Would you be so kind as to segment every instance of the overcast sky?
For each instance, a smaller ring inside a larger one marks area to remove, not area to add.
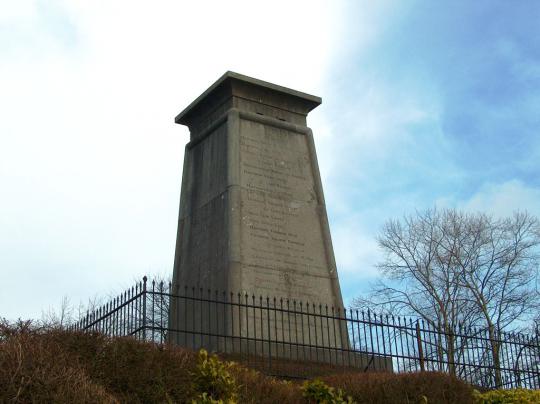
[[[75,304],[94,296],[118,292],[145,274],[167,276],[172,273],[184,146],[189,137],[187,129],[173,123],[173,117],[228,69],[323,97],[323,104],[311,113],[307,122],[314,132],[340,280],[346,302],[366,289],[377,275],[375,267],[379,254],[375,238],[384,221],[433,206],[450,207],[507,215],[520,208],[540,216],[540,1],[271,1],[123,1],[0,0],[0,318],[38,318],[48,307],[57,307],[65,295]]]

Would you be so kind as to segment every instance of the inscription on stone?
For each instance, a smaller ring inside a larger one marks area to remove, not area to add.
[[[297,288],[303,288],[302,292],[317,301],[320,295],[320,290],[308,290],[301,284],[305,277],[329,276],[325,263],[326,259],[317,210],[317,200],[306,135],[253,122],[242,120],[240,128],[240,165],[242,190],[245,196],[242,212],[243,237],[242,241],[245,269],[244,277],[253,287],[272,295],[292,297]]]

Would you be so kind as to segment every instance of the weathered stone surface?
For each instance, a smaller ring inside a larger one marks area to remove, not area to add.
[[[185,294],[184,285],[205,289],[234,291],[257,296],[266,296],[339,307],[343,307],[312,133],[306,125],[306,115],[321,102],[320,98],[234,73],[228,72],[176,117],[176,122],[189,126],[191,141],[186,145],[173,281],[175,293]],[[291,340],[289,326],[267,317],[262,310],[238,317],[218,308],[203,316],[197,307],[183,299],[173,304],[170,327],[189,331],[196,324],[210,333],[249,333],[254,324],[265,323],[266,333],[286,342]],[[347,346],[346,331],[343,336],[329,343],[336,347]],[[178,344],[189,339],[183,334],[176,337]],[[269,327],[266,320],[272,321]]]

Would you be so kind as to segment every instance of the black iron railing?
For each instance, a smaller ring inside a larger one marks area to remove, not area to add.
[[[516,333],[490,333],[484,329],[469,328],[447,329],[419,320],[358,310],[339,308],[293,300],[223,292],[184,287],[173,289],[171,283],[150,281],[145,276],[142,281],[101,307],[89,313],[70,328],[77,330],[95,331],[111,336],[132,336],[137,339],[159,343],[174,343],[194,349],[204,348],[243,360],[259,362],[271,373],[292,377],[303,377],[302,368],[313,368],[314,364],[333,366],[342,369],[373,370],[399,372],[424,371],[439,371],[452,374],[474,385],[486,388],[540,388],[540,345],[538,331],[535,336]],[[294,363],[295,374],[291,374],[291,367],[283,368],[284,361]]]

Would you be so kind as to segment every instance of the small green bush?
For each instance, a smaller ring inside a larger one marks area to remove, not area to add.
[[[208,393],[205,392],[200,394],[194,399],[193,399],[191,404],[235,404],[235,402],[233,401],[227,401],[227,403],[226,403],[222,400],[221,399],[217,400],[214,399],[209,396]]]
[[[311,402],[312,400],[319,404],[353,404],[354,402],[351,397],[344,398],[342,390],[333,388],[329,386],[319,379],[316,379],[311,381],[307,381],[302,385],[303,396]]]
[[[475,404],[526,404],[535,404],[540,403],[540,390],[512,389],[514,390],[495,390],[484,393],[481,393],[475,390],[473,394]]]
[[[235,365],[231,362],[223,362],[215,355],[209,355],[204,349],[200,349],[198,356],[198,361],[195,370],[192,374],[192,388],[196,397],[193,403],[223,403],[232,404],[236,402],[237,394],[237,386],[234,378],[229,371]]]

